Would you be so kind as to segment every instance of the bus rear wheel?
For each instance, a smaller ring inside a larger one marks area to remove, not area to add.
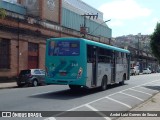
[[[126,78],[124,74],[121,82],[119,82],[120,85],[124,85],[125,83],[125,78]]]
[[[106,90],[107,88],[107,77],[105,76],[103,76],[102,83],[101,82],[101,87],[100,87],[102,91]]]
[[[69,88],[72,90],[78,90],[82,87],[79,85],[69,85]]]

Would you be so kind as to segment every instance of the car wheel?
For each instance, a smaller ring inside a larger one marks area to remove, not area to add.
[[[38,86],[38,82],[35,78],[35,80],[33,80],[32,85],[34,87]]]

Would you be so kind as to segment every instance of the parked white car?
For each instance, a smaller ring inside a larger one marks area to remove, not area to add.
[[[139,75],[139,71],[140,72],[138,68],[140,67],[136,66],[131,68],[130,69],[130,75]]]
[[[143,68],[143,74],[151,74],[151,70],[149,68],[145,68],[144,70]]]

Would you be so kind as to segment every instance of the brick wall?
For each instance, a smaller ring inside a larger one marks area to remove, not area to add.
[[[60,0],[54,0],[54,4],[52,5],[51,3],[50,6],[47,0],[46,0],[44,1],[43,2],[43,19],[46,19],[60,24],[60,20],[59,16],[61,16],[60,13]]]
[[[17,76],[18,71],[22,70],[23,69],[28,69],[28,42],[37,43],[39,44],[39,62],[38,60],[39,68],[40,68],[44,69],[45,59],[45,42],[46,40],[39,37],[24,35],[19,35],[19,46],[18,43],[18,35],[16,34],[11,33],[2,31],[0,31],[0,38],[5,38],[10,40],[10,69],[0,69],[0,81],[2,80],[2,76],[4,78],[11,78]],[[18,48],[19,50],[19,61],[18,58]],[[19,62],[19,66],[18,64]]]
[[[42,43],[40,44],[39,45],[39,68],[44,69],[45,69],[45,59],[46,45]]]
[[[10,49],[11,47],[10,55],[11,53],[10,60],[10,66],[11,68],[9,73],[7,73],[11,75],[9,76],[13,76],[17,75],[18,69],[18,43],[16,39],[11,39],[11,44]]]

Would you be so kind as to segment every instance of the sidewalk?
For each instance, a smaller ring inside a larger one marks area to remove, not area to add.
[[[157,94],[145,102],[132,109],[131,111],[160,111],[160,93]],[[121,117],[116,120],[160,120],[160,117]]]
[[[14,88],[17,87],[17,83],[15,82],[12,82],[8,83],[0,83],[0,89],[10,88]]]

